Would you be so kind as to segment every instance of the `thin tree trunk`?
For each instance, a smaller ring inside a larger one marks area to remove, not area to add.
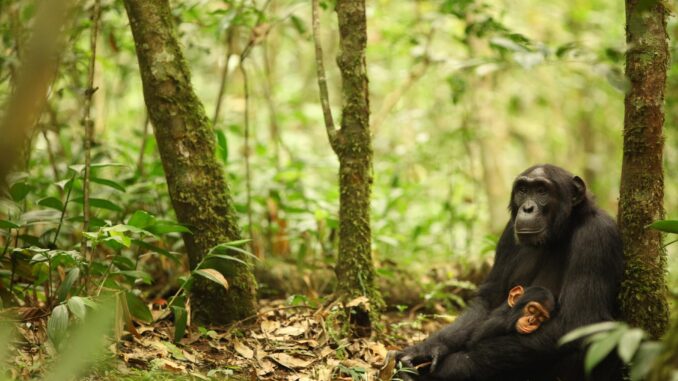
[[[664,120],[663,106],[668,60],[668,38],[666,30],[666,8],[661,1],[626,0],[626,25],[627,41],[626,74],[630,82],[630,88],[625,99],[624,148],[619,207],[619,223],[623,239],[626,261],[625,279],[622,286],[621,301],[623,316],[630,324],[642,327],[657,339],[665,332],[668,320],[665,277],[666,267],[665,251],[662,247],[662,236],[660,232],[647,228],[648,224],[663,217],[664,184],[662,163],[664,138],[662,133]]]
[[[224,180],[222,170],[214,156],[215,143],[212,128],[203,108],[190,83],[190,73],[177,39],[168,0],[124,0],[134,38],[138,57],[147,109],[153,126],[167,181],[170,197],[179,222],[189,227],[194,234],[183,234],[191,267],[195,267],[209,249],[217,244],[241,238],[229,190]],[[191,299],[194,320],[216,324],[235,321],[251,315],[255,312],[255,281],[248,267],[234,261],[221,261],[217,267],[229,281],[229,290],[213,282],[198,277],[192,288]],[[238,252],[230,254],[246,261]]]
[[[338,0],[336,7],[340,36],[340,54],[337,59],[342,79],[342,113],[341,128],[336,140],[335,148],[340,164],[339,174],[340,200],[339,217],[340,221],[339,236],[339,250],[336,268],[336,273],[338,280],[337,289],[340,294],[352,297],[367,296],[372,304],[371,308],[377,309],[381,307],[381,297],[375,287],[375,272],[371,256],[370,201],[372,180],[372,152],[369,124],[369,95],[365,51],[367,39],[365,5],[365,0]],[[362,318],[358,312],[355,317],[358,326],[369,327],[369,320],[361,322],[361,319],[369,318],[366,313]]]
[[[371,256],[370,200],[372,180],[372,152],[369,122],[369,98],[365,51],[367,39],[365,5],[365,0],[338,0],[336,6],[340,36],[340,54],[337,59],[342,79],[342,117],[340,130],[335,128],[331,113],[319,39],[318,0],[313,0],[313,27],[316,44],[316,59],[318,67],[318,81],[328,137],[340,163],[339,176],[340,197],[339,220],[339,250],[335,271],[337,278],[337,293],[340,298],[350,301],[360,297],[366,297],[370,306],[363,302],[349,303],[351,324],[357,336],[369,335],[372,322],[384,304],[375,284],[375,272]]]

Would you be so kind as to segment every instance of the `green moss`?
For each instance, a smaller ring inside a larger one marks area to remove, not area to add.
[[[190,228],[194,234],[183,235],[191,266],[195,267],[209,249],[220,243],[240,239],[240,232],[229,190],[225,183],[222,170],[213,155],[215,144],[213,133],[202,104],[197,97],[190,83],[190,73],[178,42],[168,2],[164,0],[124,0],[134,37],[143,84],[145,101],[154,130],[167,181],[169,193],[178,220]],[[215,324],[232,322],[255,314],[255,281],[248,267],[235,261],[221,262],[216,267],[224,274],[229,284],[228,290],[206,279],[196,279],[191,292],[192,309],[195,321]],[[242,260],[248,261],[241,253],[231,253]]]

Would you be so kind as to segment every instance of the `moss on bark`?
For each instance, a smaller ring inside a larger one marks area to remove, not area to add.
[[[627,39],[626,74],[631,85],[625,99],[624,148],[618,219],[623,239],[626,262],[625,276],[620,297],[623,316],[632,325],[642,327],[657,339],[666,329],[669,314],[667,305],[665,276],[666,266],[661,233],[647,228],[650,223],[663,217],[664,180],[662,163],[664,139],[663,134],[664,113],[663,106],[668,60],[668,45],[666,27],[667,10],[661,1],[626,0],[626,31]]]
[[[365,51],[367,38],[366,25],[365,0],[337,0],[336,9],[340,33],[340,54],[337,59],[342,79],[342,95],[343,105],[341,127],[334,140],[333,147],[338,156],[340,164],[339,174],[340,184],[340,208],[339,251],[336,268],[338,294],[346,299],[365,295],[370,301],[370,311],[352,311],[354,322],[366,329],[384,304],[375,286],[375,272],[371,256],[370,201],[372,178],[372,151],[369,124],[369,98]]]
[[[168,0],[124,0],[134,38],[143,86],[145,101],[155,134],[167,181],[170,197],[179,222],[189,227],[194,234],[185,234],[184,238],[191,267],[195,267],[209,249],[220,243],[240,239],[240,234],[229,190],[224,179],[222,169],[214,157],[215,145],[213,131],[202,104],[195,94],[190,82],[190,73],[176,35]],[[230,286],[228,290],[208,280],[197,277],[191,293],[193,317],[195,321],[215,324],[231,322],[252,315],[255,311],[255,281],[247,266],[234,262],[225,263],[220,261],[218,268],[226,277]],[[240,254],[232,253],[244,260]]]

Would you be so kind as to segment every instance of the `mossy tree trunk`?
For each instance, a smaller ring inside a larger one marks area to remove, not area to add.
[[[369,123],[369,97],[365,50],[367,41],[365,0],[338,0],[336,6],[340,36],[340,53],[337,60],[342,79],[342,120],[333,145],[340,162],[339,176],[340,198],[340,207],[339,250],[336,268],[337,282],[337,290],[340,295],[350,298],[365,296],[370,300],[370,309],[377,310],[382,306],[381,298],[375,286],[375,272],[371,255],[370,198],[373,179],[372,170],[372,150]],[[355,322],[358,326],[369,327],[369,316],[363,311],[354,311]]]
[[[371,143],[368,81],[365,54],[367,35],[365,0],[337,0],[336,7],[340,36],[340,53],[337,60],[342,80],[342,117],[340,130],[335,128],[330,106],[323,61],[322,48],[319,39],[319,0],[312,0],[313,25],[320,96],[329,141],[340,162],[339,175],[340,198],[339,219],[339,250],[335,271],[337,278],[337,296],[347,302],[350,323],[356,336],[367,336],[371,331],[371,325],[384,303],[375,285],[375,271],[371,254],[370,203],[373,176],[372,161],[373,153]]]
[[[660,232],[647,228],[648,224],[663,217],[664,184],[662,163],[664,138],[662,133],[664,120],[663,104],[668,60],[668,38],[666,30],[667,9],[660,0],[626,0],[626,29],[627,41],[626,72],[630,85],[625,101],[624,140],[623,160],[619,206],[619,225],[622,233],[626,262],[625,278],[620,296],[623,316],[632,325],[641,327],[656,338],[664,333],[668,320],[665,275],[665,253],[662,247],[662,236]]]
[[[194,92],[190,82],[190,73],[177,39],[168,0],[124,0],[136,47],[146,104],[156,137],[172,203],[179,221],[190,228],[193,234],[184,234],[184,239],[191,267],[195,267],[211,247],[224,242],[241,239],[229,190],[224,179],[222,169],[215,159],[215,144],[212,128],[201,103]],[[191,292],[191,302],[194,319],[199,322],[216,324],[231,322],[252,315],[255,311],[255,281],[248,267],[233,261],[226,263],[220,261],[218,268],[230,282],[228,291],[214,282],[198,277]]]

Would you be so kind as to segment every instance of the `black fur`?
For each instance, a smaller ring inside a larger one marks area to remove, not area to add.
[[[607,214],[597,207],[580,179],[562,168],[546,164],[532,167],[520,174],[512,191],[510,205],[511,217],[498,243],[494,265],[468,309],[452,323],[420,343],[407,348],[397,354],[397,358],[406,366],[412,367],[433,360],[432,365],[413,378],[419,381],[445,380],[449,381],[530,380],[584,381],[581,361],[582,353],[575,348],[558,348],[557,341],[564,334],[583,325],[614,319],[617,315],[617,295],[623,272],[622,244],[616,224]],[[469,345],[476,331],[491,317],[492,312],[504,304],[509,291],[514,285],[541,286],[551,290],[560,308],[535,332],[527,335],[511,334],[487,335]],[[536,178],[546,179],[551,185],[547,196],[541,191],[533,198],[538,205],[537,217],[530,216],[527,223],[527,227],[546,225],[546,231],[533,237],[521,238],[513,229],[521,207],[517,200],[525,200],[525,189],[516,189],[521,178],[529,184]],[[592,378],[597,381],[616,379],[615,371],[599,368],[600,373]],[[412,376],[402,375],[406,379]]]

